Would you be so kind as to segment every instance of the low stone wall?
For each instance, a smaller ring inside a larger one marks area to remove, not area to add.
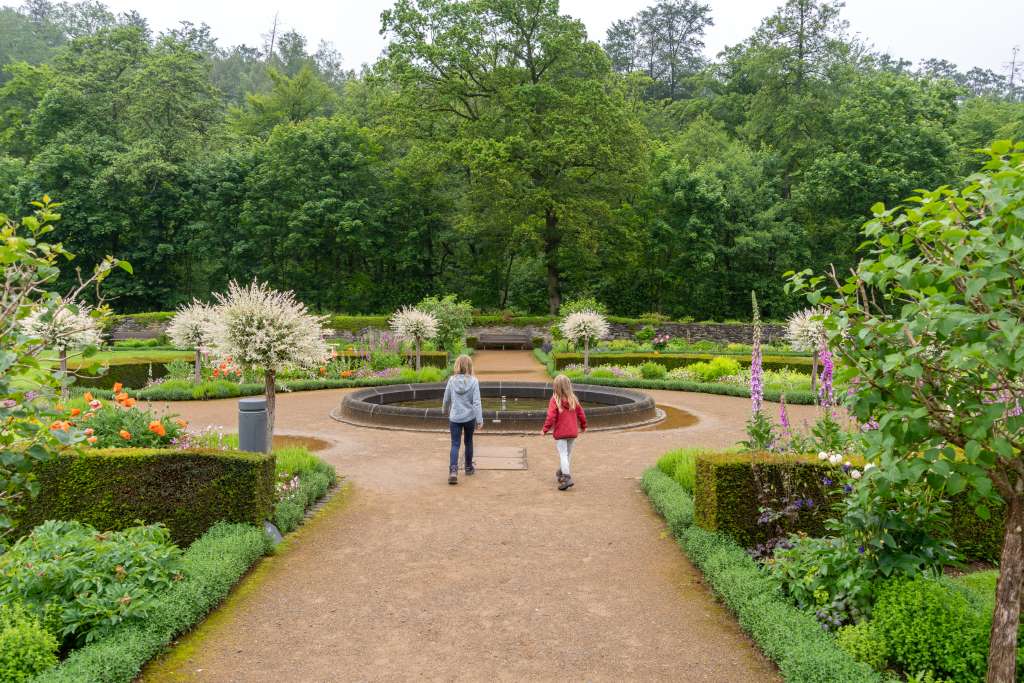
[[[712,341],[722,343],[750,343],[752,339],[752,326],[748,324],[732,324],[703,322],[691,323],[666,322],[654,326],[658,333],[663,333],[692,342],[701,341]],[[109,331],[110,339],[153,338],[164,333],[167,324],[160,322],[141,323],[129,318],[115,322]],[[531,337],[540,337],[550,341],[550,328],[546,326],[506,326],[472,326],[467,329],[467,337],[478,337],[484,332],[491,334],[521,334],[525,331]],[[611,339],[631,339],[635,331],[644,326],[610,323],[610,335]],[[763,342],[772,343],[784,340],[784,326],[775,324],[763,324]],[[380,331],[376,328],[365,328],[355,332],[340,330],[332,331],[328,338],[337,340],[354,341],[373,331]]]

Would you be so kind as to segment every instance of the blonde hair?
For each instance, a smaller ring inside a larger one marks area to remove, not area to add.
[[[472,376],[474,373],[472,359],[467,355],[462,354],[455,361],[453,369],[453,374],[463,374]]]
[[[573,390],[571,381],[565,374],[559,374],[553,381],[553,391],[556,402],[557,409],[560,413],[563,409],[563,402],[568,403],[568,410],[575,410],[579,402]]]

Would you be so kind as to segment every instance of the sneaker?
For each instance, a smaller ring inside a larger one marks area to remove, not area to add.
[[[458,483],[457,472],[451,471],[448,478],[448,485],[455,485]]]
[[[467,465],[465,468],[465,473],[467,476],[471,476],[475,474],[475,467],[472,465]]]
[[[559,490],[564,491],[575,485],[571,475],[564,475],[558,487]]]
[[[561,484],[564,478],[564,476],[560,468],[556,471],[556,479],[559,484]]]

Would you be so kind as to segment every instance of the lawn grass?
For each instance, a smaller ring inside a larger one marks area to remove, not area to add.
[[[80,356],[69,358],[68,363],[69,369],[76,370],[96,365],[119,365],[149,363],[166,363],[178,360],[191,361],[195,354],[191,351],[160,349],[113,349],[101,351],[89,357]],[[55,354],[49,352],[42,357],[43,361],[52,363],[55,367],[58,359]]]

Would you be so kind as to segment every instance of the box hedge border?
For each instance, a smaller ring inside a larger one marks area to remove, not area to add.
[[[669,527],[683,551],[703,573],[705,581],[735,615],[742,629],[747,632],[768,658],[777,664],[784,679],[791,683],[881,683],[883,677],[865,664],[855,660],[838,646],[833,637],[822,629],[813,615],[801,611],[786,600],[773,580],[763,572],[746,552],[727,536],[686,523],[694,502],[681,486],[655,467],[644,473],[641,485],[655,509],[668,521]]]
[[[771,453],[703,453],[696,458],[696,475],[693,495],[695,523],[704,529],[725,534],[747,549],[770,539],[773,530],[759,523],[761,500],[768,489],[769,495],[787,484],[800,498],[812,498],[814,506],[801,511],[789,530],[815,536],[825,536],[825,522],[834,515],[829,495],[835,493],[834,487],[826,490],[822,483],[822,478],[839,479],[838,467],[806,456]]]
[[[217,523],[184,552],[183,567],[184,579],[159,596],[155,605],[148,611],[146,618],[122,623],[108,636],[72,652],[59,666],[35,677],[32,683],[80,683],[84,681],[102,681],[106,683],[128,683],[135,679],[145,664],[164,649],[176,637],[189,629],[220,604],[233,587],[256,562],[270,551],[270,542],[262,528],[241,524]]]
[[[48,519],[76,519],[101,529],[120,530],[141,522],[166,524],[176,544],[187,545],[220,521],[258,525],[271,517],[274,500],[275,460],[273,455],[209,449],[186,450],[126,448],[85,450],[59,455],[36,467],[40,493],[17,519],[17,528],[27,530]]]

